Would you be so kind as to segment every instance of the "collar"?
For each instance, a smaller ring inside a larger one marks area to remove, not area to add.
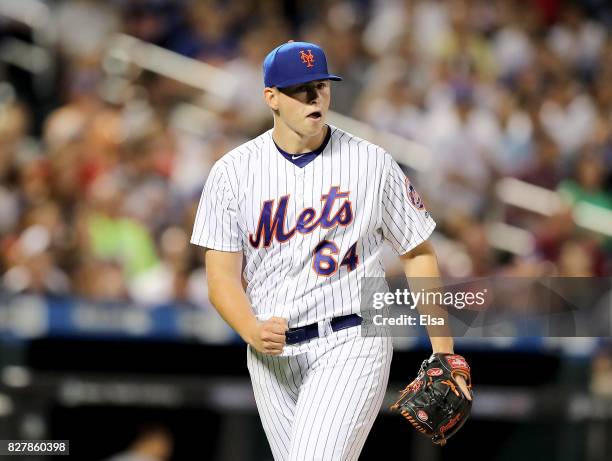
[[[327,133],[322,143],[316,150],[309,152],[301,154],[292,154],[285,151],[279,147],[273,139],[272,139],[276,147],[279,152],[284,158],[300,168],[304,167],[315,159],[326,147],[331,137],[332,128],[327,124]]]

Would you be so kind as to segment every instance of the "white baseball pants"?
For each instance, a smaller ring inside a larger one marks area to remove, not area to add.
[[[340,461],[357,460],[382,403],[387,386],[392,355],[392,340],[387,337],[363,337],[357,332],[360,326],[337,332],[311,341],[313,347],[301,354],[290,356],[269,356],[261,354],[249,346],[247,354],[247,362],[253,386],[257,406],[275,461]]]

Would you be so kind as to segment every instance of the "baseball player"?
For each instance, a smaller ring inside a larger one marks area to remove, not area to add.
[[[206,248],[205,259],[210,301],[225,320],[247,343],[247,363],[261,420],[275,460],[356,460],[383,402],[393,353],[390,337],[361,335],[360,280],[364,277],[385,277],[380,258],[382,245],[387,242],[398,252],[407,276],[438,276],[435,254],[427,240],[436,225],[397,163],[382,148],[325,123],[331,96],[330,82],[342,79],[329,73],[324,51],[314,43],[288,42],[269,52],[263,64],[264,98],[274,117],[274,128],[225,154],[211,169],[198,206],[191,242]],[[434,352],[453,353],[453,343],[450,337],[431,338]]]

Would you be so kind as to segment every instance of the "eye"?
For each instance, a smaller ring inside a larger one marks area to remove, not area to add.
[[[327,82],[318,82],[317,85],[317,89],[323,89],[327,87]]]

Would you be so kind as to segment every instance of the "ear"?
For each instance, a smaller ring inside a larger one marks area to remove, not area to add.
[[[278,111],[278,89],[269,87],[265,87],[263,93],[264,99],[267,105],[274,111]]]

